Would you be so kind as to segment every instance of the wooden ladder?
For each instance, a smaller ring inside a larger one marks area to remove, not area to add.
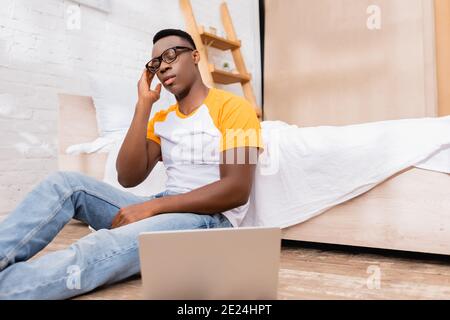
[[[247,71],[243,57],[240,50],[241,42],[237,38],[229,11],[226,3],[224,2],[220,5],[222,23],[226,34],[226,38],[217,35],[206,31],[203,27],[197,25],[190,0],[180,0],[180,6],[184,15],[187,27],[187,31],[192,37],[201,56],[199,67],[203,80],[208,87],[215,87],[215,84],[227,84],[240,83],[245,97],[254,107],[259,119],[261,119],[262,115],[261,108],[257,105],[251,82],[251,74]],[[230,49],[232,54],[237,73],[227,71],[216,67],[208,61],[208,53],[207,48],[210,46],[225,51]]]

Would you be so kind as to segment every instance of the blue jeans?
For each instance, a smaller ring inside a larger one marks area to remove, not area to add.
[[[138,250],[138,236],[141,232],[206,228],[233,227],[227,218],[220,213],[210,215],[190,213],[173,213],[161,214],[115,229],[110,229],[112,221],[120,208],[172,194],[166,191],[152,196],[142,197],[123,191],[103,182],[76,172],[57,172],[50,175],[36,186],[24,199],[0,224],[0,299],[62,299],[86,293],[102,285],[116,282],[139,273],[140,269]],[[80,239],[65,249],[49,253],[31,261],[27,261],[47,245],[72,218],[82,221],[93,227],[96,231]]]

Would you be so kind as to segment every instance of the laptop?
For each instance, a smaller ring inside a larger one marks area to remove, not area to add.
[[[139,235],[139,250],[144,299],[171,300],[197,300],[201,299],[216,300],[226,300],[230,299],[243,300],[271,300],[277,298],[278,277],[281,243],[281,229],[272,227],[244,227],[240,228],[221,228],[169,231],[146,232]]]

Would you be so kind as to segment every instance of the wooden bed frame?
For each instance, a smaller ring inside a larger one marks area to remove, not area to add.
[[[390,249],[443,254],[450,254],[450,175],[413,168],[394,176],[362,195],[335,207],[310,220],[283,230],[283,239]],[[90,97],[62,94],[58,96],[60,101],[59,120],[59,169],[79,171],[102,180],[107,154],[103,153],[76,156],[66,155],[64,152],[68,145],[92,141],[98,136],[94,105]]]
[[[283,238],[293,240],[388,249],[440,254],[450,254],[450,175],[416,168],[412,168],[399,173],[360,196],[335,207],[310,220],[283,230]]]

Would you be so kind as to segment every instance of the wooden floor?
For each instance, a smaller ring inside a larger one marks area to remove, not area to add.
[[[279,299],[450,299],[450,257],[364,249],[360,248],[339,247],[293,242],[283,242],[279,279]],[[78,299],[141,299],[141,282],[138,276],[121,283],[98,289],[91,293],[76,298]],[[73,221],[66,226],[58,236],[40,255],[50,251],[61,249],[90,232],[84,224]]]

